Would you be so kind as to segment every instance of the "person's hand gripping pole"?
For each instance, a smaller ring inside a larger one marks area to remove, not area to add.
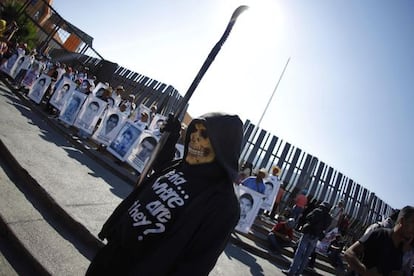
[[[178,119],[188,103],[193,93],[206,72],[214,60],[230,33],[239,15],[248,8],[248,6],[242,5],[235,9],[227,26],[223,34],[219,40],[215,45],[210,52],[192,83],[186,93],[184,97],[180,102],[178,107],[175,113],[174,118],[176,120]],[[163,148],[171,132],[165,131],[158,142],[158,143],[146,165],[143,170],[135,186],[139,186],[151,171],[153,164],[162,148]]]

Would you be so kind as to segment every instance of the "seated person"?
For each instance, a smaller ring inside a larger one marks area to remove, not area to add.
[[[335,239],[330,245],[328,251],[328,257],[332,266],[337,269],[337,274],[342,274],[345,270],[345,266],[343,262],[341,254],[344,246],[344,244],[342,240],[341,235],[336,235]]]
[[[279,222],[274,225],[272,229],[269,233],[268,236],[268,240],[270,245],[270,249],[274,252],[280,253],[278,252],[280,252],[282,248],[291,247],[295,248],[296,244],[293,240],[293,230],[295,226],[295,221],[292,217],[287,220]]]

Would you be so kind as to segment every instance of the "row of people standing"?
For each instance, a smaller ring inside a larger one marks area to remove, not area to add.
[[[74,126],[78,130],[77,137],[84,139],[91,138],[105,148],[115,140],[112,149],[106,148],[122,162],[132,154],[131,150],[135,149],[135,144],[139,142],[138,139],[145,139],[136,156],[141,158],[138,167],[136,159],[130,161],[139,173],[146,161],[143,157],[145,142],[150,141],[153,150],[161,134],[160,129],[165,117],[157,113],[157,109],[155,105],[148,107],[141,105],[137,108],[135,101],[135,97],[132,93],[123,99],[122,96],[125,92],[124,88],[120,85],[113,90],[109,83],[99,83],[93,75],[89,73],[88,68],[84,68],[76,73],[68,66],[62,63],[46,63],[44,58],[35,58],[24,71],[21,66],[16,67],[17,60],[31,56],[20,52],[11,60],[15,63],[10,63],[10,58],[6,61],[6,65],[12,65],[2,67],[2,71],[6,73],[18,88],[26,88],[19,90],[27,92],[27,96],[36,103],[44,105],[45,109],[51,116],[56,118],[67,127]],[[155,127],[149,124],[156,119],[161,122]],[[127,130],[122,127],[128,120],[134,127],[128,125]],[[7,67],[16,69],[16,74],[11,74]],[[117,134],[120,130],[124,134],[118,139]],[[32,81],[26,81],[29,74]],[[144,134],[154,138],[144,137]],[[178,150],[180,156],[182,151]],[[113,127],[116,123],[117,128]]]
[[[54,62],[49,58],[37,54],[35,50],[31,51],[26,55],[26,49],[24,44],[20,43],[13,52],[12,56],[5,60],[3,66],[4,72],[13,78],[13,83],[17,89],[24,89],[29,90],[34,85],[34,81],[43,75],[50,77],[50,82],[46,83],[45,79],[35,84],[42,90],[47,86],[44,96],[46,99],[46,108],[49,113],[57,114],[60,110],[49,103],[54,94],[59,94],[62,100],[71,87],[88,95],[93,92],[98,84],[96,77],[90,73],[88,67],[82,67],[76,70],[64,63],[58,62]],[[121,97],[126,92],[121,84],[114,89],[107,83],[96,92],[97,97],[107,101],[110,106],[119,108],[122,113],[127,117],[134,115],[137,121],[141,118],[141,114],[134,114],[136,108],[135,95],[131,94],[124,98]],[[148,122],[152,119],[157,112],[157,108],[154,104],[145,115],[148,116]],[[19,60],[27,60],[23,66],[16,66]],[[66,82],[73,81],[76,86],[72,87]],[[30,81],[27,80],[28,75],[32,75]],[[33,74],[29,74],[34,69]],[[14,68],[13,72],[9,71]]]

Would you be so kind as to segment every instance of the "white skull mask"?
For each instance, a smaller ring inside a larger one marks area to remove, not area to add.
[[[192,165],[197,164],[209,163],[214,161],[215,157],[215,153],[210,141],[209,137],[207,136],[206,127],[201,123],[195,123],[194,128],[190,134],[190,140],[188,144],[188,149],[186,159],[187,162]]]

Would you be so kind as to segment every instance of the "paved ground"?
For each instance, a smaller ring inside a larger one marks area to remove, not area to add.
[[[96,236],[102,224],[118,203],[131,190],[131,186],[124,180],[103,167],[70,143],[43,117],[32,111],[26,101],[16,96],[0,82],[0,139],[18,162],[50,195],[64,209],[76,220],[83,224],[92,234]],[[219,259],[211,275],[283,275],[279,267],[265,259],[252,254],[230,243]],[[27,239],[36,239],[35,233],[29,231]],[[2,267],[6,267],[5,257],[0,257],[0,264],[5,263]],[[63,263],[55,263],[55,269],[59,270]],[[76,265],[76,263],[70,263],[64,265]],[[24,223],[29,223],[29,218]],[[30,223],[35,223],[32,219]]]

